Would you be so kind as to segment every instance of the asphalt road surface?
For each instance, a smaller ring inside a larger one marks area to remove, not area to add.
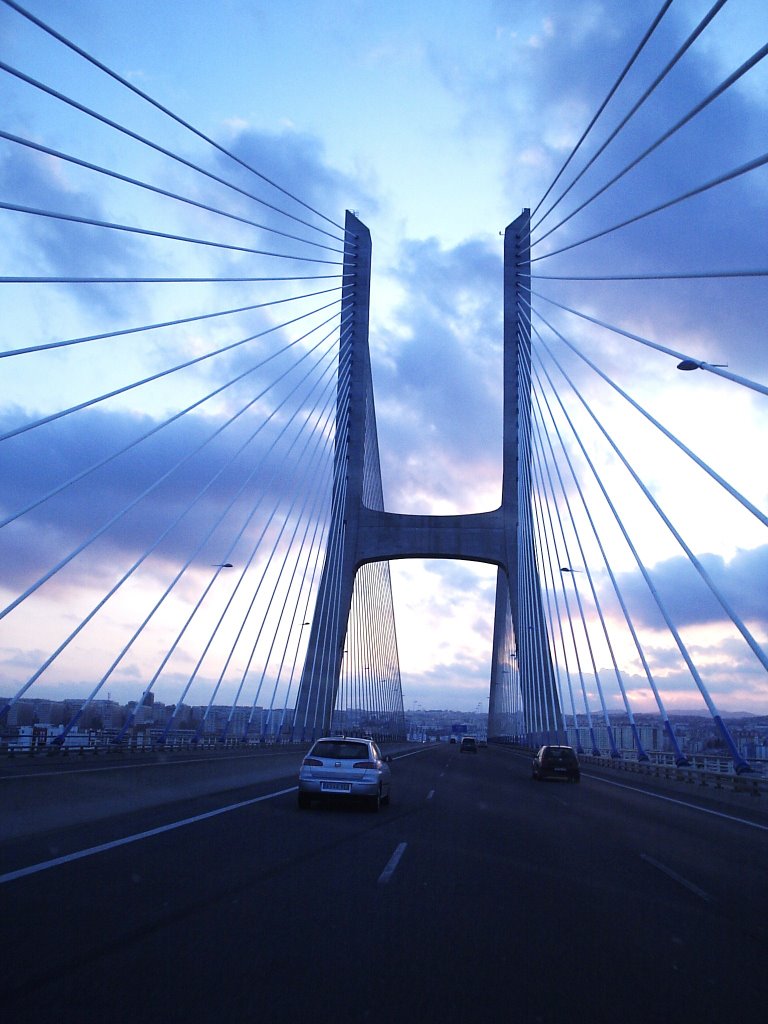
[[[295,796],[298,754],[241,763],[219,786],[183,785],[198,769],[174,765],[174,801],[162,765],[81,771],[70,779],[41,771],[0,773],[0,797],[6,827],[0,847],[0,917],[2,972],[0,1015],[4,1021],[215,1022],[450,1022],[466,1020],[532,1022],[698,1022],[759,1020],[768,1012],[768,816],[755,799],[727,805],[677,786],[656,790],[645,779],[585,769],[580,784],[531,781],[528,758],[494,746],[468,755],[451,745],[416,748],[393,762],[393,802],[376,813],[342,803],[300,812]],[[123,792],[162,792],[165,802],[115,799],[112,814],[104,810],[105,791]],[[92,821],[83,811],[89,791],[98,789],[101,810]],[[39,805],[41,792],[48,806],[49,825]]]

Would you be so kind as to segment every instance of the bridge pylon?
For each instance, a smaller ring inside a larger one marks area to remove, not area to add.
[[[526,209],[505,231],[504,286],[504,332],[503,475],[501,507],[487,512],[443,516],[401,514],[383,510],[368,336],[371,258],[370,232],[351,212],[346,215],[341,337],[337,399],[333,499],[328,543],[297,700],[294,722],[294,734],[308,738],[329,732],[335,706],[356,572],[367,563],[406,558],[441,558],[484,562],[498,566],[489,711],[489,735],[509,736],[512,709],[502,695],[505,673],[514,667],[519,680],[520,712],[527,737],[557,737],[564,728],[549,646],[532,538],[531,475],[523,463],[521,434],[530,422],[530,388],[519,371],[520,360],[530,360],[530,214]]]

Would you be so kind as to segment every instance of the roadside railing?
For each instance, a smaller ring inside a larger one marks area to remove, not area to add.
[[[697,787],[746,793],[756,797],[768,794],[768,776],[757,770],[742,774],[735,773],[731,760],[709,758],[691,759],[691,765],[679,766],[670,758],[642,762],[634,758],[624,757],[620,758],[579,754],[582,765],[589,764],[622,772],[678,781]]]

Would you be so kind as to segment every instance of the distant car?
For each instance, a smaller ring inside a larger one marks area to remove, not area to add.
[[[487,747],[487,739],[482,737],[478,739],[478,747],[482,748]]]
[[[580,782],[580,767],[577,755],[572,747],[561,745],[543,745],[532,760],[532,778],[541,782],[546,778],[564,778],[574,782]]]
[[[298,788],[298,804],[301,809],[309,808],[313,799],[336,797],[346,799],[359,798],[365,801],[371,810],[378,811],[381,804],[389,803],[391,786],[390,755],[384,756],[372,738],[340,736],[323,738],[315,742],[303,760],[299,771]]]
[[[466,736],[462,738],[460,745],[460,752],[468,752],[477,753],[477,742],[475,737]]]
[[[457,741],[455,736],[451,736],[449,742],[452,744],[456,744]]]

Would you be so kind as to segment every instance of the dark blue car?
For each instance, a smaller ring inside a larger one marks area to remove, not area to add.
[[[577,755],[572,747],[561,745],[546,745],[541,747],[533,759],[532,766],[532,778],[539,781],[549,778],[563,778],[570,781],[579,782],[580,778],[580,767]]]

